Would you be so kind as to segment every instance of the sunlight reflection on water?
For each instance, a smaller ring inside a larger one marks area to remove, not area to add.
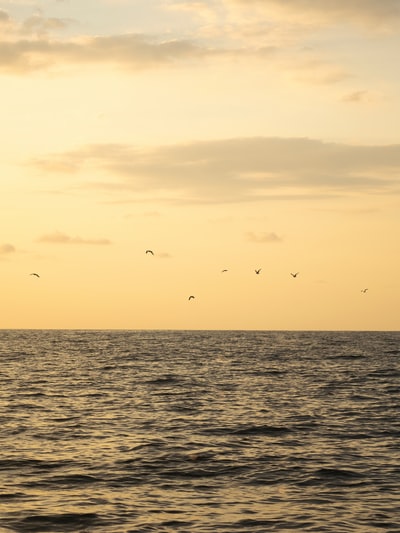
[[[254,532],[299,530],[340,532],[399,531],[396,522],[400,509],[398,498],[399,378],[398,333],[224,332],[0,331],[2,360],[0,401],[2,429],[0,436],[4,456],[0,460],[0,524],[8,531],[24,532],[57,531],[95,531],[112,533],[133,531]]]

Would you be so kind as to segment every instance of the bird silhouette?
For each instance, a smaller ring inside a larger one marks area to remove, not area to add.
[[[151,253],[149,254],[154,255],[154,252],[152,250],[148,249],[148,251],[147,249],[145,253],[147,253],[145,254]]]
[[[291,276],[294,278],[296,278],[299,273],[300,272],[295,272],[297,273],[291,273]]]
[[[221,272],[223,273],[229,271],[227,269],[223,269]]]
[[[191,295],[190,295],[188,299],[190,302],[190,300],[195,298],[195,296]]]
[[[362,293],[366,293],[368,290],[368,288],[365,288],[361,290]]]
[[[255,272],[257,275],[260,274],[261,270],[261,268],[257,269],[255,269]]]
[[[40,278],[40,275],[36,273],[32,273],[29,275],[33,276],[37,276],[36,277]]]

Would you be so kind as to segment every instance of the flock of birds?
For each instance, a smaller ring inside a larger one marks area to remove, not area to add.
[[[154,252],[152,250],[148,249],[146,250],[146,254],[150,254],[154,256]],[[255,273],[258,275],[259,275],[262,269],[260,267],[259,269],[255,269]],[[295,272],[297,273],[291,273],[291,275],[292,277],[296,278],[299,273],[300,272]],[[193,299],[195,299],[195,297],[194,295],[190,295],[188,298],[189,301]],[[223,269],[220,273],[224,273],[228,272],[228,269]]]
[[[153,256],[154,256],[154,254],[153,250],[149,249],[148,249],[144,252]],[[39,274],[33,271],[30,275],[35,277],[40,278]],[[290,275],[294,278],[296,278],[299,274],[299,272],[292,273],[291,271]],[[257,275],[259,275],[262,269],[258,268],[259,269],[255,269],[256,276]],[[189,301],[196,298],[194,295],[190,295],[188,298]],[[368,288],[365,288],[360,291],[365,294],[368,290]],[[228,269],[223,269],[220,273],[224,273],[228,272]]]
[[[147,249],[146,252],[146,254],[150,254],[154,256],[154,254],[153,250],[149,249]],[[299,274],[299,272],[292,273],[291,271],[290,275],[294,278],[296,278]],[[254,270],[257,275],[259,275],[262,269],[260,268]],[[193,299],[195,299],[195,297],[194,295],[190,295],[188,298],[189,301]],[[368,288],[365,288],[360,291],[365,294],[368,290]],[[220,272],[224,273],[228,272],[228,269],[224,269]]]

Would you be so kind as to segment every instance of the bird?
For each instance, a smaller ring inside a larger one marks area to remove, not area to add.
[[[195,298],[195,296],[191,295],[190,295],[188,299],[190,302],[190,300]]]
[[[261,268],[257,269],[255,269],[255,272],[257,275],[260,274]]]
[[[147,253],[145,254],[151,253],[149,254],[154,255],[154,252],[152,250],[148,249],[148,251],[147,249],[145,253]]]
[[[368,288],[365,288],[361,290],[362,293],[366,293],[368,290]]]
[[[40,278],[40,275],[34,272],[34,273],[29,274],[32,276],[35,276],[39,278]]]
[[[295,272],[297,273],[291,273],[291,276],[294,278],[296,278],[299,273],[300,272]]]
[[[228,270],[226,269],[224,269],[220,272],[225,273],[223,272],[228,272]]]

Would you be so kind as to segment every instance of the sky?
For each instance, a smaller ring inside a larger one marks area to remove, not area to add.
[[[396,0],[87,0],[0,0],[0,69],[2,142],[0,148],[0,287],[2,299],[0,328],[332,330],[399,330],[400,174],[400,2]]]

